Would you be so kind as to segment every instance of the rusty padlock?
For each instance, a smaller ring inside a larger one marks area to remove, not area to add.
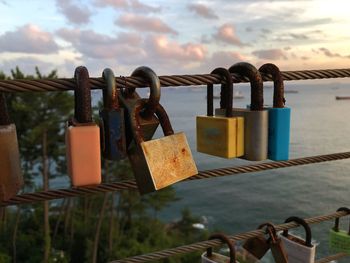
[[[125,130],[124,109],[120,107],[119,102],[119,97],[115,79],[113,71],[109,68],[105,68],[102,75],[107,85],[103,89],[103,107],[99,114],[100,116],[101,140],[101,148],[103,157],[110,160],[120,160],[126,158],[126,145]]]
[[[76,68],[75,72],[76,86],[74,91],[75,103],[75,108],[74,117],[68,122],[68,126],[66,130],[66,150],[67,156],[68,172],[71,178],[71,182],[73,186],[78,186],[95,185],[101,183],[101,168],[100,145],[100,128],[92,121],[91,97],[88,71],[85,67],[81,66]]]
[[[241,62],[235,64],[229,68],[229,71],[249,78],[251,86],[251,105],[247,108],[233,108],[232,116],[239,117],[244,117],[244,156],[240,157],[241,158],[253,161],[259,161],[267,159],[268,147],[268,111],[263,108],[263,82],[259,71],[251,64],[245,62]],[[220,108],[215,110],[215,115],[224,115],[225,109]]]
[[[12,197],[16,195],[23,185],[23,179],[22,175],[18,144],[17,137],[16,128],[15,124],[11,122],[7,109],[6,104],[5,98],[4,94],[0,93],[0,165],[1,169],[0,176],[0,202],[9,200]]]
[[[229,250],[229,257],[216,253],[213,252],[211,247],[208,248],[206,252],[204,252],[201,256],[201,262],[204,263],[236,263],[236,256],[234,242],[230,240],[227,236],[221,233],[214,233],[216,234],[212,234],[209,238],[209,240],[215,239],[219,239],[228,246]]]
[[[258,259],[260,259],[268,252],[270,248],[270,244],[268,239],[261,235],[258,236],[254,237],[253,237],[246,240],[243,245],[243,248],[246,250]],[[264,223],[259,226],[258,229],[261,229],[266,226],[272,223]]]
[[[213,84],[207,84],[207,116],[197,116],[196,119],[197,151],[208,154],[221,157],[228,158],[238,157],[244,155],[244,118],[240,117],[232,117],[232,101],[233,85],[232,78],[228,70],[223,68],[217,68],[210,74],[219,74],[225,81],[225,94],[220,94],[227,97],[220,100],[226,100],[225,115],[223,116],[213,116]]]
[[[281,239],[277,236],[277,233],[275,227],[274,228],[273,224],[269,223],[266,228],[267,232],[269,235],[270,236],[269,241],[271,252],[276,263],[288,263],[288,256],[286,252],[283,244]]]
[[[155,191],[187,178],[198,173],[194,160],[185,135],[183,132],[174,134],[170,121],[166,112],[160,104],[157,105],[155,113],[159,120],[165,136],[161,138],[147,141],[144,140],[139,119],[140,114],[148,103],[148,99],[141,99],[136,104],[131,113],[131,120],[132,128],[135,144],[133,142],[128,151],[128,155],[132,165],[138,187],[141,194]]]
[[[154,116],[154,114],[156,107],[159,103],[161,92],[159,79],[153,70],[145,66],[141,66],[134,70],[131,75],[133,77],[139,77],[145,79],[150,85],[150,94],[148,102],[145,108],[141,113],[139,120],[140,125],[145,141],[150,140],[153,136],[159,124],[159,120]],[[126,136],[126,147],[130,147],[129,146],[133,139],[132,133],[131,124],[128,120],[130,120],[130,114],[137,102],[141,99],[139,95],[134,88],[129,88],[122,90],[121,95],[119,98],[121,104],[125,109],[125,116],[126,124],[125,122]],[[125,82],[125,86],[127,86],[126,79],[124,78]]]

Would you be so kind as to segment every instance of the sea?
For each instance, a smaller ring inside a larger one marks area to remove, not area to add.
[[[160,218],[165,222],[171,222],[180,219],[183,208],[189,208],[194,216],[199,217],[199,221],[210,233],[221,232],[232,235],[256,229],[261,223],[268,222],[275,224],[280,224],[291,215],[306,218],[332,213],[342,206],[350,207],[350,159],[337,161],[299,166],[259,172],[177,183],[174,187],[180,200],[171,204],[160,213]],[[318,81],[285,81],[285,90],[286,106],[291,108],[291,131],[290,158],[296,158],[340,152],[350,151],[350,100],[336,100],[334,96],[350,96],[350,80],[335,79]],[[259,163],[238,159],[224,159],[196,152],[196,116],[206,114],[206,86],[192,86],[190,87],[162,88],[161,103],[169,115],[173,128],[176,132],[185,131],[190,146],[199,171],[203,170]],[[312,239],[317,246],[316,251],[317,259],[333,253],[328,249],[328,235],[335,221],[329,221],[310,225],[312,232]],[[235,84],[234,89],[245,97],[241,99],[234,99],[234,107],[245,108],[250,102],[250,84]],[[264,82],[264,104],[272,105],[273,82]],[[341,229],[348,229],[350,218],[346,217],[341,220]],[[290,233],[305,236],[302,228],[290,230]],[[50,184],[55,188],[64,184],[62,181],[54,181]],[[213,90],[215,95],[220,95],[220,86],[216,85]],[[267,255],[262,262],[273,262],[271,255]],[[147,89],[140,89],[140,95],[147,97]],[[100,97],[100,93],[95,93],[94,98],[95,103]],[[219,108],[219,99],[214,99],[214,105]],[[160,128],[155,137],[163,136]],[[337,262],[350,262],[349,258]]]

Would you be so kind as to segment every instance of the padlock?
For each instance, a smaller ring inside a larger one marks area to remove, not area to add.
[[[106,85],[103,90],[103,107],[99,114],[100,116],[101,140],[101,144],[102,154],[104,158],[111,160],[120,160],[126,158],[126,147],[125,130],[124,109],[119,106],[118,90],[117,89],[114,75],[112,69],[106,68],[103,72],[102,76],[106,83]]]
[[[73,186],[83,186],[101,184],[101,168],[100,145],[100,131],[98,126],[92,121],[91,98],[89,76],[87,69],[82,66],[76,68],[75,72],[76,86],[74,91],[75,103],[75,108],[74,117],[68,122],[68,126],[66,130],[66,152],[67,156],[68,172],[71,178],[71,182]]]
[[[197,145],[197,151],[208,154],[221,157],[228,158],[238,157],[244,155],[244,121],[243,117],[232,117],[232,104],[233,82],[230,73],[225,68],[217,68],[210,74],[217,74],[223,77],[227,83],[223,85],[226,89],[225,93],[221,92],[221,96],[226,95],[226,98],[221,98],[222,100],[226,100],[225,116],[213,116],[213,84],[207,84],[207,116],[196,116],[196,123]]]
[[[229,72],[236,73],[249,78],[251,86],[251,101],[250,108],[246,109],[242,108],[234,108],[232,114],[236,117],[244,117],[244,154],[241,158],[253,161],[258,161],[267,159],[268,141],[268,111],[263,108],[263,82],[259,71],[252,65],[248,63],[242,62],[241,63],[237,63],[230,67]],[[224,115],[224,109],[215,109],[215,115]]]
[[[150,84],[150,92],[149,101],[146,107],[141,114],[139,118],[139,121],[144,138],[146,141],[151,140],[159,124],[159,120],[154,116],[155,109],[159,102],[161,93],[160,82],[154,71],[148,67],[142,66],[135,69],[131,75],[133,77],[139,77],[145,79]],[[122,90],[121,95],[119,98],[121,104],[125,109],[125,120],[130,120],[130,114],[134,107],[137,102],[141,99],[139,95],[135,90],[135,88],[129,88]],[[126,147],[128,148],[133,139],[131,125],[130,121],[126,121],[125,127],[126,131]],[[125,82],[125,86],[127,87],[126,78],[124,78]]]
[[[141,113],[148,103],[148,99],[141,99],[136,104],[131,114],[131,120],[133,134],[135,143],[132,144],[128,151],[128,155],[132,165],[138,187],[141,194],[148,193],[160,189],[197,174],[198,170],[193,159],[192,154],[185,135],[183,132],[174,134],[170,121],[166,112],[160,104],[157,105],[155,113],[159,120],[165,137],[148,141],[144,141],[139,119]]]
[[[288,256],[285,249],[281,239],[277,236],[277,233],[275,228],[272,223],[267,223],[266,230],[270,237],[269,240],[270,247],[272,255],[276,263],[288,263],[289,261]]]
[[[229,257],[226,256],[218,253],[213,252],[211,247],[208,248],[206,252],[204,252],[201,256],[201,262],[204,263],[234,263],[239,262],[236,259],[235,247],[233,241],[232,241],[225,235],[221,233],[217,233],[212,235],[209,237],[209,240],[215,239],[219,239],[228,246],[229,250]]]
[[[285,105],[283,77],[279,69],[276,65],[269,63],[262,65],[259,69],[259,71],[266,74],[271,74],[274,82],[273,107],[267,107],[269,117],[268,134],[268,159],[277,161],[288,160],[289,158],[290,129],[291,109],[283,106]]]
[[[264,236],[258,235],[260,236],[253,237],[246,240],[243,245],[243,248],[249,252],[251,254],[258,259],[260,259],[267,253],[270,248],[270,245],[269,240],[267,240]],[[262,228],[271,223],[264,223],[259,226],[258,229],[262,229]]]
[[[349,230],[347,231],[343,230],[339,230],[339,218],[335,218],[335,225],[330,231],[329,242],[330,248],[334,253],[338,253],[342,252],[345,253],[350,254],[350,224],[349,226]],[[345,207],[341,207],[336,211],[346,211],[349,216],[350,213],[350,209]]]
[[[282,235],[280,236],[285,248],[288,258],[289,263],[314,263],[315,259],[316,246],[311,243],[312,239],[311,230],[309,226],[304,219],[297,217],[290,217],[284,221],[286,223],[293,222],[293,221],[299,224],[304,227],[306,234],[305,240],[301,238],[294,235],[288,233],[288,230],[284,230]]]
[[[17,137],[16,128],[15,124],[11,122],[7,109],[4,94],[0,93],[0,165],[1,169],[0,176],[0,202],[9,200],[12,197],[16,195],[23,185],[23,181]]]

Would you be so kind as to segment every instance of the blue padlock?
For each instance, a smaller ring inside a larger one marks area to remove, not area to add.
[[[271,74],[274,82],[273,107],[267,107],[269,116],[268,139],[268,159],[278,161],[289,160],[290,129],[290,123],[291,109],[283,106],[285,105],[284,90],[283,77],[279,69],[276,65],[269,63],[262,65],[259,69],[259,71],[265,74]]]
[[[103,107],[99,114],[100,116],[101,140],[101,148],[103,157],[110,160],[120,160],[126,158],[126,147],[125,128],[124,113],[124,109],[119,106],[118,93],[113,72],[110,68],[105,68],[102,76],[106,83],[106,85],[103,90]]]

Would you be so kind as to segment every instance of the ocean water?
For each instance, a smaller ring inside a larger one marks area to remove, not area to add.
[[[342,206],[350,207],[350,160],[345,160],[252,173],[179,183],[175,185],[180,201],[174,203],[163,211],[161,215],[164,220],[171,221],[178,218],[183,208],[188,207],[194,214],[202,217],[209,231],[221,230],[228,234],[236,234],[255,229],[259,224],[268,221],[278,224],[283,223],[285,219],[291,216],[297,216],[305,218],[331,213],[335,211]],[[297,90],[298,93],[286,93],[286,105],[292,109],[291,122],[291,135],[290,158],[295,158],[346,151],[350,151],[350,101],[335,101],[335,95],[350,95],[349,82],[309,81],[285,82],[285,90]],[[195,116],[206,114],[206,87],[193,87],[191,88],[163,89],[161,103],[167,110],[175,131],[185,131],[198,168],[202,170],[241,165],[253,164],[254,162],[237,159],[223,159],[196,152],[195,142]],[[317,258],[329,255],[328,244],[328,233],[334,222],[325,222],[311,226],[314,241],[318,244],[317,251]],[[234,107],[243,107],[250,102],[250,86],[246,84],[237,84],[234,89],[241,91],[246,98],[234,101]],[[265,83],[265,104],[272,104],[272,83]],[[345,218],[341,221],[343,229],[349,228],[349,218]],[[304,236],[303,229],[295,229],[290,232]],[[214,93],[219,94],[219,86],[217,86]],[[215,100],[215,106],[219,107],[219,100]],[[268,256],[264,262],[270,261]],[[349,262],[347,259],[339,262]]]
[[[345,160],[252,173],[186,182],[182,182],[175,185],[179,201],[173,203],[161,212],[160,216],[165,222],[170,222],[180,218],[181,212],[185,207],[189,208],[193,214],[202,218],[205,225],[210,232],[222,231],[230,235],[236,234],[255,229],[259,224],[269,221],[275,224],[283,223],[285,219],[291,216],[298,216],[304,218],[332,213],[342,206],[350,207],[350,160]],[[339,80],[331,81],[324,81],[305,81],[285,82],[285,90],[297,90],[298,93],[286,93],[286,106],[292,108],[290,158],[295,158],[316,155],[350,151],[350,101],[335,101],[335,95],[350,95],[350,81]],[[252,164],[257,163],[238,159],[223,159],[196,152],[195,123],[195,116],[206,114],[206,87],[162,88],[161,103],[167,111],[175,131],[184,131],[187,136],[198,170],[202,170]],[[328,249],[328,238],[329,230],[335,222],[327,222],[311,225],[313,240],[318,244],[317,251],[317,259],[331,253]],[[234,100],[234,107],[243,107],[250,103],[250,84],[236,84],[235,89],[243,94],[245,98]],[[265,104],[272,104],[272,82],[265,82]],[[59,178],[50,182],[52,188],[67,187],[67,179]],[[349,225],[349,218],[343,218],[341,222],[342,229],[347,229]],[[295,229],[290,232],[304,236],[303,229]],[[94,99],[95,103],[99,98],[101,93],[95,92]],[[146,96],[147,90],[142,88],[139,94]],[[273,262],[268,255],[263,262]],[[219,86],[215,86],[214,93],[219,94]],[[162,136],[159,128],[155,136]],[[215,100],[215,106],[219,107],[219,100]],[[349,262],[348,258],[338,262]]]

